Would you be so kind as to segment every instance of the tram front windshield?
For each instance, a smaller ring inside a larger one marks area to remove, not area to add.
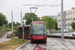
[[[31,27],[32,31],[32,35],[40,35],[44,34],[45,36],[46,32],[46,28],[45,23],[33,23]]]

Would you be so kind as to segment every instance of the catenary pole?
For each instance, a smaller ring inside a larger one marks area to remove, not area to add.
[[[30,9],[31,19],[33,23],[33,19],[31,11],[32,8],[30,6]]]
[[[62,33],[61,38],[64,39],[63,27],[63,0],[61,0],[61,31]]]
[[[20,12],[21,14],[21,27],[22,25],[22,11]]]
[[[11,15],[12,21],[12,35],[13,33],[13,11],[11,11]]]

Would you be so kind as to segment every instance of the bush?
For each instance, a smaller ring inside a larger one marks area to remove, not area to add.
[[[17,32],[18,34],[17,30],[14,30],[13,34],[16,34],[13,36],[17,36]]]
[[[60,33],[61,31],[60,30],[56,30],[56,33]]]
[[[75,30],[71,30],[68,32],[74,32]]]
[[[12,31],[12,29],[8,28],[8,31]]]
[[[73,30],[75,30],[75,22],[72,22],[71,27],[72,25]]]

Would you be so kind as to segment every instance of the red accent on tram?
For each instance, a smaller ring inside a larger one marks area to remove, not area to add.
[[[32,22],[31,25],[31,32],[30,36],[31,34],[30,40],[31,42],[40,41],[47,43],[45,42],[47,42],[47,38],[46,29],[46,23],[43,21],[34,21],[36,22]]]

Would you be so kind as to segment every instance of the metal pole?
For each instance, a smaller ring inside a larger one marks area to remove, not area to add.
[[[21,27],[22,25],[22,11],[20,12],[21,14]]]
[[[61,0],[61,30],[62,34],[61,38],[64,39],[63,27],[63,0]]]
[[[69,22],[68,24],[68,40],[69,38]]]
[[[13,11],[11,11],[11,15],[12,21],[12,35],[13,33]]]
[[[33,23],[33,21],[32,14],[31,15],[31,19]],[[31,6],[30,8],[30,14],[31,12]]]
[[[23,22],[23,42],[24,40],[24,20]]]

